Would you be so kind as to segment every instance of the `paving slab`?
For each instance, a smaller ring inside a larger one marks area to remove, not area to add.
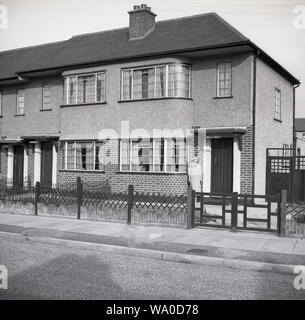
[[[289,238],[279,238],[275,239],[269,239],[269,240],[263,247],[260,251],[265,252],[285,253],[289,253],[288,254],[292,253],[295,245],[296,245],[297,239]]]
[[[292,253],[294,254],[301,255],[305,255],[305,239],[297,239],[297,241],[293,249]]]

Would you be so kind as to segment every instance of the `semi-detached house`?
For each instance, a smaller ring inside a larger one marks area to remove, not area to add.
[[[0,129],[1,161],[0,178],[3,185],[25,186],[39,181],[43,185],[50,185],[75,183],[76,177],[80,177],[87,183],[102,185],[106,180],[113,191],[124,191],[130,183],[139,191],[176,193],[185,193],[187,184],[187,168],[191,157],[198,152],[203,170],[203,192],[238,192],[250,194],[264,194],[266,177],[266,148],[278,148],[293,144],[294,91],[299,81],[266,53],[215,13],[210,13],[156,22],[156,16],[148,6],[140,5],[129,12],[130,27],[76,36],[66,41],[0,52]],[[145,138],[120,136],[122,124],[129,127],[129,133],[142,127],[151,135]],[[173,137],[165,135],[163,129],[172,130],[178,129],[194,136],[194,146],[190,148],[189,137]],[[104,137],[100,132],[106,129],[118,133],[118,137]],[[161,133],[158,137],[151,133],[158,128]],[[200,139],[203,134],[207,139]]]

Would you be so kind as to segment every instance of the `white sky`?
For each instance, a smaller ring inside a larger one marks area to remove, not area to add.
[[[293,11],[296,6],[305,4],[305,0],[147,0],[139,0],[80,0],[0,0],[0,4],[6,5],[8,12],[8,29],[0,29],[0,50],[10,49],[68,39],[73,35],[128,26],[128,11],[136,4],[147,3],[157,15],[157,21],[213,11],[220,15],[274,58],[296,77],[305,83],[305,29],[297,30],[294,26],[294,20],[297,16]],[[305,84],[297,89],[297,116],[305,118]]]

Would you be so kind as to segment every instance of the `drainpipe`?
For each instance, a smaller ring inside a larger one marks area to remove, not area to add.
[[[296,96],[295,98],[296,88],[297,88],[301,85],[299,84],[295,85],[293,85],[293,154],[291,168],[291,175],[290,179],[291,179],[290,183],[291,185],[289,195],[291,201],[295,200],[294,199],[294,188],[293,190],[294,184],[293,185],[294,180],[294,174],[296,169],[295,165],[296,161],[296,135],[295,118]]]
[[[256,127],[255,129],[256,123],[256,88],[257,68],[257,59],[259,54],[259,50],[257,50],[254,57],[253,62],[253,97],[252,116],[252,132],[253,136],[252,151],[252,196],[254,196],[255,190],[255,137]]]
[[[293,157],[297,156],[296,155],[296,132],[295,121],[295,117],[296,97],[295,98],[296,89],[301,85],[299,84],[293,86]]]

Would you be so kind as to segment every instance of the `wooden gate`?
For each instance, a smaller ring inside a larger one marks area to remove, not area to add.
[[[210,193],[198,193],[194,192],[194,198],[193,203],[194,211],[193,226],[200,226],[233,229],[272,232],[280,232],[281,197],[280,194],[274,195],[247,195],[235,193],[222,194]]]
[[[278,194],[282,190],[287,190],[288,194],[288,201],[305,201],[305,156],[293,156],[293,149],[267,149],[266,170],[266,194]]]

